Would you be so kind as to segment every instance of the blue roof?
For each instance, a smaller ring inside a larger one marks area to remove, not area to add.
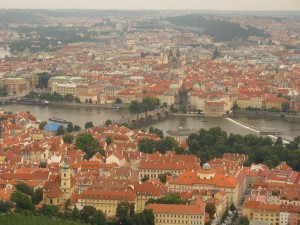
[[[58,130],[59,126],[63,126],[65,130],[66,129],[67,129],[66,125],[55,123],[49,123],[51,124],[47,124],[44,128],[46,130],[47,130],[51,132],[56,132]]]

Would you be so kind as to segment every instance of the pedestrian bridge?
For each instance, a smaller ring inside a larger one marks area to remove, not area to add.
[[[135,114],[132,115],[128,117],[125,117],[119,120],[113,122],[114,125],[120,125],[125,123],[128,124],[134,124],[138,126],[140,126],[150,124],[156,121],[167,118],[170,112],[171,111],[167,108],[160,108],[152,111],[148,111],[143,113]]]

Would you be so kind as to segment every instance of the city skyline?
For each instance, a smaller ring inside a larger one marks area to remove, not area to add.
[[[149,1],[129,0],[126,1],[122,0],[96,0],[76,1],[66,0],[62,1],[56,0],[49,1],[23,0],[12,0],[1,3],[0,9],[9,9],[13,8],[20,9],[105,9],[128,10],[142,10],[146,9],[151,10],[224,10],[228,11],[232,10],[237,11],[254,11],[259,10],[263,11],[300,10],[300,4],[298,0],[289,0],[285,1],[279,0],[251,0],[253,1],[245,0],[242,4],[240,0],[212,0],[208,1],[190,0],[185,1],[181,0],[166,0],[162,1],[156,0]]]

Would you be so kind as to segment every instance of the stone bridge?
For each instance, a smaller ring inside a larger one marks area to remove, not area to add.
[[[167,118],[170,112],[171,111],[167,108],[161,108],[151,111],[143,112],[145,113],[134,114],[128,117],[125,117],[119,120],[113,122],[114,125],[119,125],[123,123],[131,124],[135,124],[138,126],[140,126],[150,124],[154,121],[156,121]]]

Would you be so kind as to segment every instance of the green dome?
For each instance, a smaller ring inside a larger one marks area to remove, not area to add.
[[[70,168],[68,163],[67,160],[67,156],[65,153],[64,157],[64,161],[62,165],[61,164],[61,169],[65,169],[66,170]]]

